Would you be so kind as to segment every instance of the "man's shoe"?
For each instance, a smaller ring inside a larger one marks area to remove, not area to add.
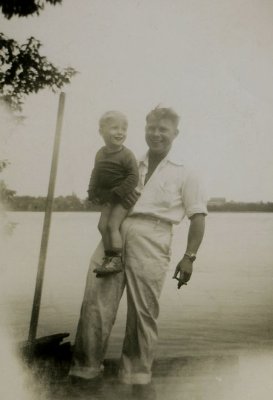
[[[113,256],[109,257],[105,257],[102,265],[98,267],[94,270],[95,273],[98,278],[106,276],[112,274],[118,273],[123,271],[123,267],[122,260],[121,256]]]

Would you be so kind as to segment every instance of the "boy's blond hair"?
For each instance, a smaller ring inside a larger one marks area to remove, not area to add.
[[[99,127],[100,131],[104,129],[105,126],[109,124],[110,121],[115,120],[123,120],[126,124],[128,127],[128,121],[125,115],[122,113],[121,112],[112,110],[113,111],[108,111],[104,113],[101,117],[99,121]]]

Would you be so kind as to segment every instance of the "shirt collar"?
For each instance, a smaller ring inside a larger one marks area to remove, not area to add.
[[[173,149],[172,147],[169,152],[165,158],[161,161],[169,162],[173,164],[181,166],[184,165],[184,162],[181,156],[181,155],[176,154]],[[139,163],[143,163],[144,165],[148,166],[148,151],[145,153],[140,157],[139,158]]]

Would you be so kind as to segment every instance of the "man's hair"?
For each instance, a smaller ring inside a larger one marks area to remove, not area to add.
[[[176,127],[178,126],[180,118],[176,112],[171,108],[170,108],[157,107],[150,111],[146,117],[146,122],[147,122],[152,119],[159,120],[163,119],[167,119],[171,120]]]
[[[117,119],[122,120],[128,125],[128,121],[125,115],[118,111],[106,111],[101,117],[99,121],[99,126],[100,130],[102,129],[112,121]]]

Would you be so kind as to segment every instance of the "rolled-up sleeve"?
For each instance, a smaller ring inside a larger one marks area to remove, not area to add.
[[[191,171],[188,175],[184,183],[182,190],[182,200],[185,211],[188,218],[190,218],[197,213],[201,213],[207,215],[207,194],[205,190],[203,181],[198,173]]]

